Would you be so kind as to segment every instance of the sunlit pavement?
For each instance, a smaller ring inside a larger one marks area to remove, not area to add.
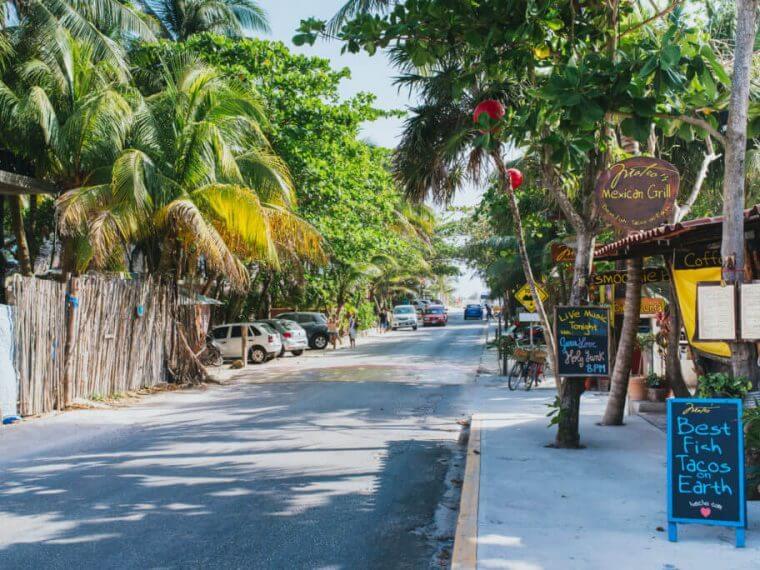
[[[484,323],[461,321],[461,315],[453,315],[450,327],[396,332],[377,339],[359,339],[359,348],[281,360],[238,372],[232,384],[218,388],[161,395],[120,410],[78,411],[30,422],[0,433],[0,568],[425,568],[450,545],[457,500],[456,478],[462,466],[457,419],[469,413],[470,392],[482,354]]]

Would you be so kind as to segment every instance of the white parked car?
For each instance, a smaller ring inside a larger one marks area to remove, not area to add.
[[[214,327],[212,331],[213,344],[219,349],[223,358],[233,358],[238,359],[242,358],[242,333],[244,325],[248,327],[248,361],[258,364],[275,357],[282,351],[282,343],[279,333],[273,328],[265,323],[232,323]]]
[[[418,318],[415,305],[399,305],[394,307],[392,318],[392,329],[395,330],[402,328],[411,328],[416,331],[418,327]]]

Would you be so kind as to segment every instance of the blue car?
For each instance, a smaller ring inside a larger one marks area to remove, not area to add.
[[[477,304],[470,304],[465,307],[464,313],[464,320],[473,319],[482,320],[483,316],[483,309],[481,305]]]

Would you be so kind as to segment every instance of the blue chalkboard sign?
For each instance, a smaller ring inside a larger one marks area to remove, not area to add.
[[[557,375],[563,377],[606,377],[610,375],[610,310],[606,307],[582,306],[563,306],[555,308],[555,332],[558,369]]]
[[[668,451],[667,460],[669,540],[677,541],[677,523],[692,523],[736,527],[736,547],[744,546],[746,522],[746,510],[744,464],[744,450],[741,399],[682,399],[667,400],[667,429]]]

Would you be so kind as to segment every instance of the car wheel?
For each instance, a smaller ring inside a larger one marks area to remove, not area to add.
[[[312,344],[313,348],[320,350],[325,349],[328,344],[328,337],[323,334],[318,334],[312,339]]]
[[[258,346],[253,346],[249,351],[249,361],[255,364],[260,364],[264,362],[267,357],[267,353],[262,347]]]
[[[412,325],[412,330],[415,331],[419,328],[417,327],[419,326],[415,325],[413,327]]]
[[[291,351],[293,356],[301,356],[304,352],[304,350],[293,350],[295,351]]]

